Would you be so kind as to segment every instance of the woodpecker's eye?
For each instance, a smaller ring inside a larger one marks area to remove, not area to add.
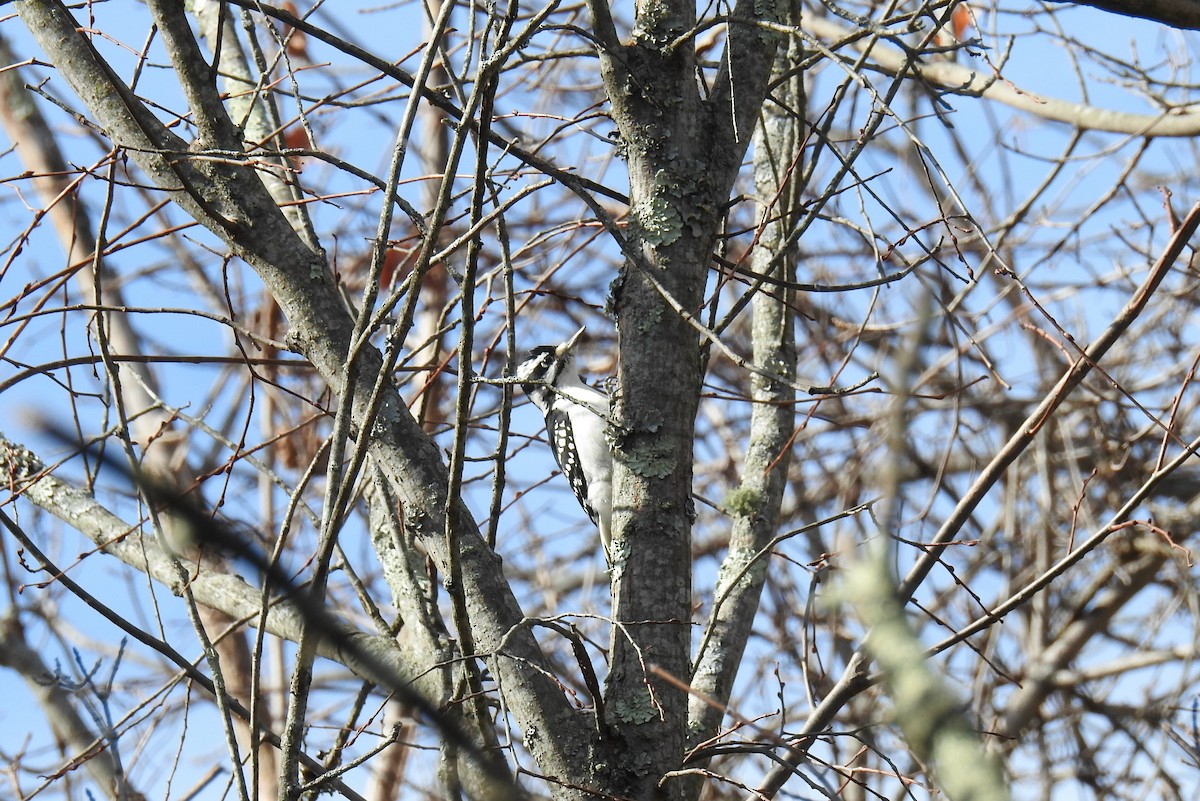
[[[538,346],[524,355],[517,369],[517,376],[523,379],[537,377],[546,373],[553,362],[555,354],[553,348],[546,346]]]

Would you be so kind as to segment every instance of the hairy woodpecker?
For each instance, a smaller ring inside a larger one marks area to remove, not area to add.
[[[584,332],[582,328],[558,347],[543,345],[531,350],[517,368],[517,378],[525,392],[545,417],[548,438],[555,458],[583,509],[598,528],[607,559],[609,555],[612,506],[612,451],[606,432],[611,401],[607,395],[584,384],[575,369],[575,346]]]

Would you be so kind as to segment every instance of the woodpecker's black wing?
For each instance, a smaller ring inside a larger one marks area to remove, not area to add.
[[[580,460],[570,413],[554,404],[546,415],[547,429],[553,454],[578,501],[593,523],[598,523],[599,513],[590,503],[588,482]]]

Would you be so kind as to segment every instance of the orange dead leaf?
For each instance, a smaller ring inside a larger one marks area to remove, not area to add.
[[[284,135],[284,144],[287,149],[294,149],[307,150],[312,148],[312,143],[307,131],[303,126],[295,125],[287,130]],[[289,155],[289,161],[293,169],[300,173],[303,167],[303,156],[295,155]]]
[[[973,26],[973,15],[970,10],[967,3],[961,3],[952,11],[951,20],[952,29],[955,39],[959,41],[964,41],[966,31]]]
[[[284,26],[284,36],[287,51],[290,56],[307,59],[308,55],[307,46],[307,36],[304,31],[288,26]],[[297,18],[301,16],[295,3],[289,1],[281,4],[281,8]]]

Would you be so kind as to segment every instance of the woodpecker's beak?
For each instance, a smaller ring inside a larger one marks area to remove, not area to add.
[[[560,357],[572,352],[580,337],[584,334],[586,327],[581,327],[578,331],[556,349],[556,354]]]

